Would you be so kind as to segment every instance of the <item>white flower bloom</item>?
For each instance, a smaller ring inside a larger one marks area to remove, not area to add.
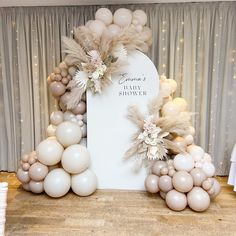
[[[98,71],[94,71],[96,72],[93,72],[91,76],[93,80],[98,80],[100,76],[100,75]]]

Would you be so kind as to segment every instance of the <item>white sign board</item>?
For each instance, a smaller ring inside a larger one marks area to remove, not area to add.
[[[133,162],[129,160],[124,161],[123,157],[125,152],[130,146],[132,142],[132,135],[137,132],[137,128],[131,121],[127,119],[127,109],[129,105],[138,105],[141,111],[147,112],[147,105],[150,100],[158,94],[159,86],[159,79],[157,71],[151,60],[145,55],[137,50],[128,55],[128,65],[122,69],[122,72],[112,76],[113,83],[104,89],[101,94],[93,95],[90,91],[87,95],[87,134],[88,138],[87,143],[91,158],[91,167],[95,172],[98,178],[98,188],[103,189],[144,190],[144,182],[146,175],[146,171],[143,167],[138,173],[133,171]]]

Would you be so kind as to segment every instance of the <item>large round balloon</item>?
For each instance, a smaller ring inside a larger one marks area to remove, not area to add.
[[[96,11],[95,15],[95,19],[98,20],[102,21],[105,25],[108,25],[112,23],[113,17],[112,12],[107,8],[100,8]]]
[[[174,161],[174,166],[176,170],[184,170],[188,172],[192,170],[194,167],[194,161],[191,155],[190,155],[186,153],[187,154],[179,154],[175,156]]]
[[[186,195],[175,190],[172,190],[168,192],[165,199],[167,204],[169,208],[175,211],[181,211],[185,209],[187,205],[187,200]]]
[[[91,22],[88,27],[89,27],[89,29],[93,32],[99,37],[101,37],[101,36],[106,29],[106,25],[104,24],[105,23],[99,20],[95,20]]]
[[[70,175],[63,169],[62,168],[58,168],[49,172],[44,181],[44,189],[47,194],[52,197],[56,198],[64,196],[69,190],[70,189],[71,181]]]
[[[61,111],[56,111],[52,112],[50,116],[50,120],[51,124],[56,125],[56,126],[63,122],[63,112]]]
[[[66,90],[66,86],[60,82],[55,82],[57,81],[53,82],[50,84],[51,91],[53,96],[57,97],[60,96],[64,94]]]
[[[202,184],[204,180],[206,180],[207,177],[206,176],[203,170],[199,168],[196,168],[192,169],[190,173],[193,179],[194,186],[196,186],[200,187]]]
[[[178,107],[177,105],[172,102],[174,101],[170,101],[165,104],[164,105],[162,108],[162,115],[165,116],[175,116],[179,115],[180,111],[179,105]]]
[[[160,176],[161,172],[161,170],[163,167],[167,167],[167,163],[164,161],[156,161],[152,167],[152,173],[158,176]]]
[[[157,193],[159,190],[158,185],[159,177],[155,175],[151,174],[152,175],[148,175],[145,180],[145,187],[148,192],[153,193]]]
[[[29,170],[29,175],[31,179],[38,182],[38,181],[42,181],[46,176],[48,174],[48,170],[49,171],[47,166],[39,162],[37,162],[32,165],[31,166]]]
[[[168,192],[173,189],[172,179],[171,177],[167,175],[164,175],[160,177],[159,180],[159,184],[158,182],[159,189],[163,192]]]
[[[60,162],[62,154],[64,150],[64,149],[60,143],[56,140],[51,138],[48,138],[40,143],[37,148],[37,152],[38,160],[45,165],[52,166],[50,165],[54,165]]]
[[[116,10],[114,14],[114,24],[116,24],[122,27],[125,27],[130,25],[132,20],[132,15],[131,11],[125,8],[121,8],[117,10]]]
[[[190,191],[192,189],[193,185],[193,181],[192,177],[188,172],[184,171],[179,171],[175,173],[173,177],[173,185],[174,187],[177,191],[185,193]]]
[[[80,127],[76,124],[72,122],[66,121],[64,122],[62,122],[57,128],[56,133],[56,137],[59,142],[65,147],[67,147],[71,145],[79,143],[81,139],[82,135]]]
[[[65,149],[65,150],[63,153],[61,162],[64,169],[68,172],[72,174],[77,174],[82,172],[87,169],[90,163],[90,156],[87,148],[84,146],[77,144],[73,145],[72,145]]]
[[[143,27],[147,22],[147,17],[146,13],[142,10],[135,10],[133,13],[133,19],[137,20],[139,24],[140,23]]]
[[[200,187],[194,187],[187,195],[187,199],[189,207],[195,211],[200,212],[204,211],[209,207],[210,203],[210,198],[207,192]]]
[[[73,192],[80,196],[88,196],[95,192],[97,187],[97,178],[94,172],[88,169],[83,172],[79,174],[72,175],[71,180],[71,185]]]

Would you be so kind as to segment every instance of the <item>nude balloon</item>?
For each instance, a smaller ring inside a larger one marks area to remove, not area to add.
[[[172,179],[171,177],[167,175],[164,175],[160,177],[159,180],[158,185],[159,189],[163,192],[168,192],[173,189]]]
[[[117,10],[116,10],[114,14],[114,24],[119,25],[121,27],[125,27],[130,25],[132,21],[132,15],[131,11],[125,8],[121,8]]]
[[[176,137],[176,139],[175,137],[173,141],[177,147],[183,151],[186,151],[187,145],[187,144],[184,138],[179,136]]]
[[[133,13],[133,19],[136,19],[143,27],[147,22],[147,17],[146,13],[142,10],[135,10]]]
[[[88,196],[95,192],[97,188],[97,178],[95,174],[92,170],[91,170],[88,169],[83,172],[79,174],[72,175],[71,180],[71,187],[74,193],[80,196]]]
[[[184,138],[186,142],[187,145],[189,145],[193,144],[194,139],[192,135],[188,134],[189,135],[185,135]]]
[[[210,198],[207,192],[200,187],[194,187],[187,195],[187,199],[189,207],[195,211],[200,212],[204,211],[209,207],[210,203]]]
[[[211,177],[214,176],[215,172],[215,168],[213,164],[209,162],[205,162],[204,164],[203,162],[202,169],[206,175],[207,177]]]
[[[220,190],[221,192],[221,187],[218,181],[214,178],[213,177],[214,184],[213,182],[214,194],[209,198],[214,199],[218,194],[219,196]]]
[[[148,192],[153,193],[157,193],[159,190],[158,186],[159,178],[158,176],[152,174],[148,176],[147,176],[145,180],[145,187]]]
[[[178,97],[174,99],[173,102],[175,104],[178,106],[179,106],[181,112],[183,112],[187,110],[187,105],[188,105],[185,99],[180,97]]]
[[[121,32],[121,28],[117,25],[116,24],[112,24],[108,26],[108,31],[111,37],[115,37],[116,36]]]
[[[52,112],[50,116],[50,120],[51,124],[55,125],[56,126],[63,122],[63,112],[61,111],[56,111]]]
[[[56,133],[56,137],[59,142],[65,147],[67,147],[71,145],[79,143],[81,139],[82,135],[80,127],[76,124],[72,122],[66,121],[64,122],[62,122],[57,128]]]
[[[168,102],[163,106],[161,111],[163,116],[175,116],[179,115],[180,111],[179,105],[178,107],[177,105],[172,102],[174,101],[170,101]]]
[[[193,179],[193,183],[195,187],[196,186],[200,187],[202,184],[204,180],[206,180],[207,177],[206,176],[203,170],[199,168],[195,168],[193,169],[192,169],[190,173]]]
[[[61,168],[57,168],[49,172],[44,181],[44,189],[47,194],[48,195],[55,198],[61,197],[65,195],[69,190],[71,185],[71,179],[70,174],[68,174],[65,170]]]
[[[53,96],[57,97],[62,95],[64,94],[66,90],[66,86],[60,82],[55,82],[57,81],[53,82],[50,84],[50,88]]]
[[[147,27],[143,27],[143,32],[142,30],[141,37],[142,37],[144,41],[149,41],[147,40],[151,39],[152,35],[152,33],[151,29]]]
[[[173,177],[173,185],[174,187],[177,191],[185,193],[190,191],[193,187],[193,181],[192,177],[188,172],[184,171],[179,171],[175,173]]]
[[[32,192],[38,194],[43,192],[44,190],[43,184],[44,185],[43,181],[39,181],[39,182],[31,180],[29,183],[29,187],[31,191]]]
[[[85,102],[82,101],[80,102],[76,105],[76,107],[71,110],[73,114],[74,113],[76,115],[80,114],[83,115],[86,111],[86,106]]]
[[[192,170],[194,167],[194,161],[191,155],[190,155],[186,153],[187,154],[179,154],[175,156],[174,161],[174,165],[175,169],[181,171],[179,170],[184,170],[188,172]]]
[[[29,176],[28,171],[24,171],[23,169],[19,168],[17,172],[17,175],[16,175],[19,181],[24,184],[29,182],[30,181],[30,177]]]
[[[187,205],[187,200],[186,195],[175,190],[172,190],[168,192],[165,199],[166,201],[167,206],[171,209],[175,211],[181,211],[185,209]]]
[[[95,19],[98,20],[102,21],[105,25],[110,25],[112,23],[113,17],[112,12],[107,8],[100,8],[96,11],[95,15]]]
[[[171,88],[171,93],[174,93],[176,91],[177,87],[177,82],[175,80],[171,79],[167,79],[167,81],[169,84]]]
[[[104,24],[105,23],[99,20],[95,20],[91,22],[88,27],[89,27],[89,29],[93,32],[99,37],[101,37],[101,36],[106,29],[106,25]]]
[[[64,120],[65,121],[69,121],[73,118],[75,118],[75,114],[74,114],[70,111],[66,111],[63,116]]]
[[[167,167],[167,163],[164,161],[156,161],[152,167],[152,173],[158,176],[160,176],[160,172],[163,167]]]
[[[55,136],[56,130],[57,127],[54,125],[51,124],[47,127],[46,132],[48,137],[50,137]]]
[[[45,178],[48,173],[48,171],[49,171],[47,166],[39,162],[34,163],[30,168],[29,171],[29,175],[32,180],[37,181],[35,182],[41,181]]]
[[[172,92],[172,88],[170,84],[165,80],[164,81],[160,81],[160,91],[163,97],[169,97]]]
[[[61,162],[64,169],[69,173],[73,174],[77,174],[82,172],[88,168],[90,163],[90,156],[87,148],[81,145],[77,144],[73,145],[72,145],[65,149],[65,150],[63,153]]]
[[[188,149],[189,154],[194,158],[196,156],[200,156],[198,157],[203,158],[205,152],[204,152],[203,148],[199,147],[201,146],[194,145]]]
[[[161,191],[159,192],[161,197],[161,198],[165,200],[166,198],[167,192],[163,192]]]
[[[29,183],[24,183],[26,184],[22,184],[23,189],[26,191],[31,191],[29,185]]]

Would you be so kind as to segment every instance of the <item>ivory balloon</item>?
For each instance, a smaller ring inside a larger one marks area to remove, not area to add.
[[[63,112],[61,111],[56,111],[52,112],[50,116],[50,120],[51,124],[55,125],[56,126],[63,122]]]
[[[179,171],[175,173],[173,177],[173,185],[174,187],[177,191],[185,193],[190,191],[192,189],[193,185],[193,179],[191,175],[188,172],[184,171]]]
[[[28,163],[24,163],[22,164],[22,168],[24,171],[28,171],[30,167],[30,164]]]
[[[29,157],[30,156],[26,154],[22,156],[21,159],[23,162],[28,162]]]
[[[132,21],[132,15],[131,11],[125,8],[121,8],[117,10],[116,10],[114,14],[113,21],[114,19],[114,24],[119,25],[121,27],[125,27],[130,25]]]
[[[47,194],[52,197],[56,198],[64,196],[69,190],[70,189],[71,181],[70,175],[63,169],[62,168],[58,168],[49,172],[44,181],[44,189]]]
[[[206,175],[207,177],[211,177],[214,176],[215,172],[215,168],[213,164],[209,162],[204,162],[206,163],[203,163],[202,169]]]
[[[175,156],[174,161],[174,166],[176,170],[181,171],[179,170],[184,170],[188,172],[192,170],[194,167],[194,161],[191,155],[190,155],[186,153],[187,154],[179,154]]]
[[[163,97],[169,97],[172,92],[172,88],[170,84],[165,80],[164,81],[160,81],[160,91]]]
[[[28,171],[25,171],[20,168],[19,168],[17,172],[17,177],[20,182],[24,184],[29,182],[30,181],[30,177],[29,176]]]
[[[152,175],[148,175],[145,180],[145,188],[148,192],[153,193],[157,193],[159,190],[158,186],[159,178],[158,176],[151,174]]]
[[[177,82],[176,81],[172,79],[168,79],[167,81],[169,84],[171,88],[171,93],[174,93],[176,91],[177,87]]]
[[[47,128],[46,132],[48,137],[50,137],[55,136],[56,130],[57,127],[54,125],[50,124]]]
[[[95,192],[97,187],[97,178],[94,172],[88,169],[83,172],[79,174],[72,175],[71,180],[71,185],[73,192],[80,196],[88,196]]]
[[[47,166],[39,162],[34,163],[30,168],[29,171],[29,175],[31,179],[38,182],[38,181],[42,181],[46,176],[48,174],[48,170],[49,171]]]
[[[83,146],[87,147],[87,138],[82,138],[79,144]]]
[[[50,165],[54,165],[60,162],[62,154],[64,150],[62,146],[57,140],[53,139],[46,139],[39,144],[37,148],[37,152],[38,160],[45,165],[52,166]]]
[[[34,164],[36,162],[36,158],[32,156],[30,156],[28,162],[30,165]]]
[[[173,102],[175,104],[178,106],[179,106],[181,112],[183,112],[187,110],[187,103],[185,99],[180,97],[178,97],[174,99]]]
[[[136,19],[143,27],[147,22],[147,17],[146,13],[142,10],[135,10],[133,13],[133,19]]]
[[[160,174],[163,175],[167,175],[168,173],[168,168],[167,167],[163,167],[162,169],[161,167]]]
[[[109,32],[111,37],[117,36],[121,31],[121,29],[118,25],[114,24],[112,24],[108,26],[108,32]]]
[[[102,21],[105,25],[110,25],[112,23],[113,17],[112,12],[107,8],[100,8],[96,11],[95,15],[95,19],[98,20]]]
[[[56,133],[56,137],[59,142],[65,147],[67,147],[71,145],[79,143],[81,139],[82,135],[80,127],[76,124],[72,122],[66,121],[64,122],[62,122],[57,128]]]
[[[193,179],[193,183],[195,187],[196,186],[200,187],[202,184],[204,180],[206,180],[207,177],[206,176],[203,170],[199,168],[195,168],[193,169],[192,169],[190,173]]]
[[[85,102],[82,101],[80,102],[76,105],[76,107],[71,110],[73,114],[74,113],[75,115],[82,114],[83,115],[86,111],[86,106]]]
[[[170,101],[163,105],[161,112],[162,110],[162,115],[165,116],[175,116],[179,115],[180,111],[179,105],[178,107],[177,105],[172,102],[174,101]]]
[[[51,91],[53,96],[57,97],[62,95],[64,94],[66,90],[66,86],[60,82],[57,82],[55,81],[51,83],[50,86]]]
[[[66,111],[63,116],[64,120],[65,121],[69,121],[73,118],[75,118],[75,115],[70,111]]]
[[[163,167],[167,167],[167,163],[164,161],[156,161],[152,167],[152,173],[158,176],[160,176],[160,172]]]
[[[187,200],[186,195],[175,190],[172,190],[168,192],[166,196],[166,203],[169,208],[175,211],[181,211],[185,209],[187,205]]]
[[[29,183],[29,187],[31,191],[32,192],[38,194],[43,192],[44,190],[43,184],[44,185],[43,181],[38,182],[31,180]]]
[[[204,211],[209,207],[210,203],[210,198],[207,192],[200,187],[194,187],[187,195],[187,199],[189,207],[195,211],[200,212]]]
[[[160,191],[164,192],[168,192],[173,189],[172,179],[171,177],[167,175],[164,175],[159,178],[158,186],[160,190]]]
[[[214,199],[218,194],[219,196],[220,190],[221,192],[221,187],[218,181],[214,178],[213,177],[214,184],[213,182],[214,193],[211,197],[211,199]]]
[[[207,153],[205,153],[203,157],[203,161],[206,162],[210,162],[211,164],[212,159],[210,155]]]
[[[203,181],[202,186],[203,189],[207,191],[212,187],[212,183],[208,180],[204,180],[206,181]]]
[[[193,126],[189,126],[188,133],[193,136],[195,135],[195,128]]]
[[[196,156],[200,156],[198,157],[203,158],[205,152],[204,151],[200,146],[197,146],[193,145],[192,147],[188,149],[189,154],[194,158]]]
[[[152,33],[151,29],[147,27],[143,27],[143,31],[142,31],[141,36],[144,40],[145,41],[149,41],[147,40],[151,39],[152,35]]]
[[[83,138],[87,137],[87,126],[88,125],[84,124],[80,127],[81,129],[82,135],[82,139]]]
[[[72,145],[65,149],[65,150],[63,153],[61,163],[62,163],[62,167],[69,173],[73,174],[77,174],[82,172],[86,169],[87,169],[90,163],[90,156],[88,151],[87,148],[81,145],[77,144],[73,145]]]
[[[173,141],[177,147],[184,151],[186,151],[187,145],[187,144],[184,138],[179,136],[175,138],[174,139]]]
[[[185,135],[184,138],[186,142],[187,146],[188,145],[194,144],[193,143],[194,140],[192,135],[188,134],[189,135]]]
[[[99,20],[95,20],[91,22],[88,27],[89,27],[89,29],[93,32],[99,37],[101,37],[101,36],[106,29],[106,25],[104,24],[105,23]]]

